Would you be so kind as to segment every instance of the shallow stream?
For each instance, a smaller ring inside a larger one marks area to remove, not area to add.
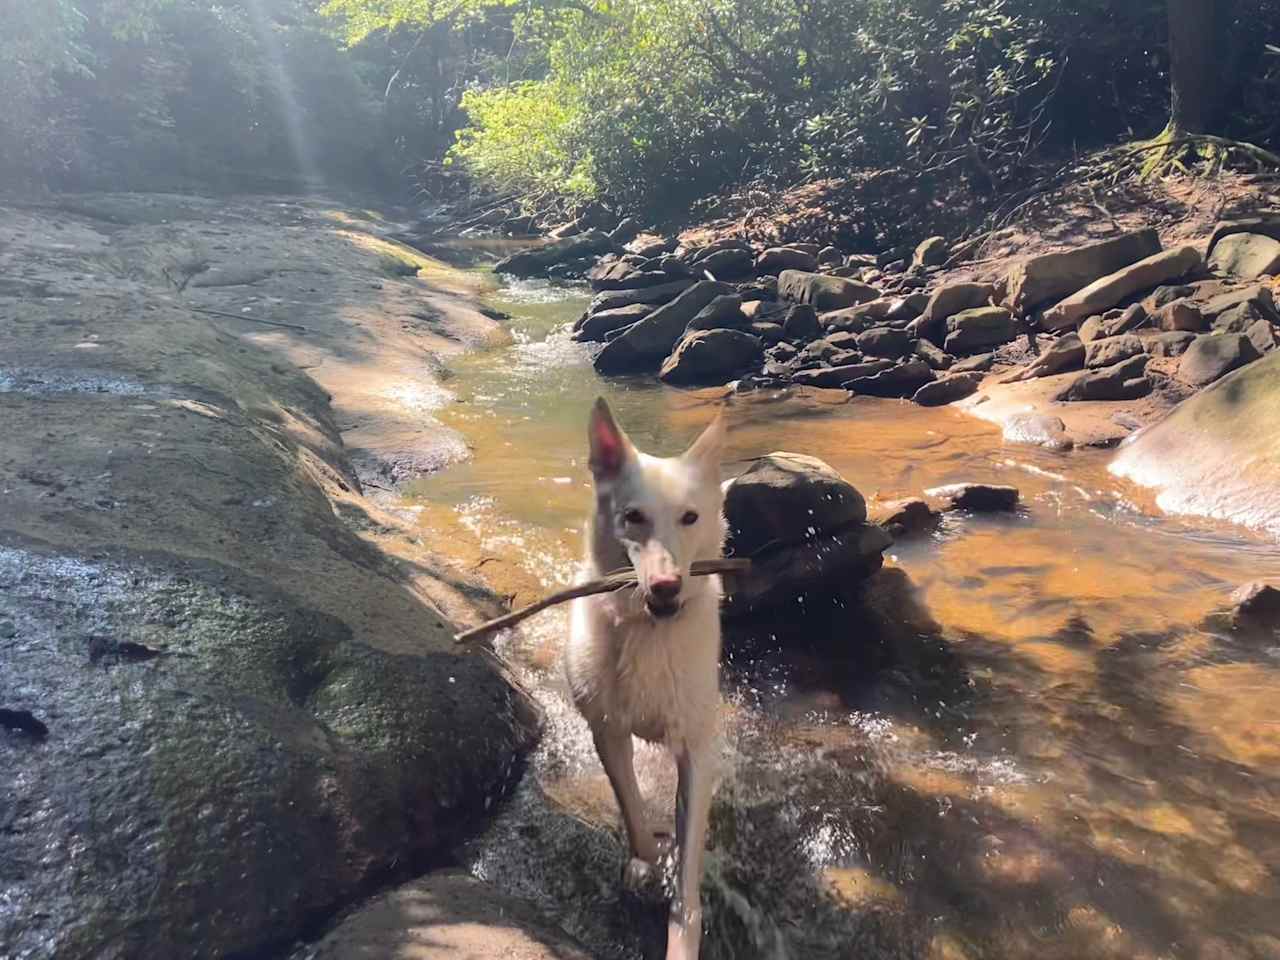
[[[829,462],[869,498],[890,499],[956,480],[1011,483],[1022,491],[1022,509],[1007,517],[949,516],[936,534],[889,549],[890,580],[925,607],[941,630],[903,630],[890,657],[866,658],[858,622],[831,616],[826,636],[729,649],[724,692],[724,780],[718,795],[705,893],[709,918],[705,954],[712,957],[1145,958],[1280,958],[1280,651],[1244,644],[1198,626],[1237,584],[1256,578],[1280,579],[1280,547],[1238,528],[1159,516],[1143,493],[1108,474],[1106,450],[1060,453],[1004,443],[997,429],[957,413],[894,401],[759,396],[733,402],[730,473],[755,455],[785,448]],[[451,362],[453,403],[437,415],[466,438],[473,456],[417,484],[411,496],[434,542],[452,545],[522,603],[573,575],[589,493],[584,453],[586,413],[601,394],[640,447],[654,453],[679,452],[709,418],[720,391],[682,392],[644,380],[601,380],[564,328],[588,302],[586,291],[531,281],[494,288],[488,302],[511,315],[513,345]],[[557,660],[566,629],[561,607],[496,644],[547,710],[548,729],[527,776],[486,833],[460,854],[475,874],[536,901],[601,957],[639,957],[645,937],[617,894],[621,858],[613,800],[584,728],[564,699]],[[673,774],[661,752],[645,747],[637,760],[656,827],[670,817]]]

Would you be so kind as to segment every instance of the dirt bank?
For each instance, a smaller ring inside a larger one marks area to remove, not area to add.
[[[495,661],[455,653],[453,625],[494,611],[497,600],[467,571],[435,553],[370,494],[465,452],[463,440],[434,423],[431,412],[452,399],[438,382],[439,358],[504,336],[497,324],[470,305],[466,278],[385,239],[395,225],[318,201],[113,194],[0,207],[0,598],[0,767],[16,773],[0,786],[0,954],[34,957],[212,956],[257,954],[306,933],[337,909],[389,880],[419,872],[512,781],[537,732],[536,710]]]

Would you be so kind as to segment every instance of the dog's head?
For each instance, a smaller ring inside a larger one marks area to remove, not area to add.
[[[637,450],[614,420],[604,399],[597,400],[589,423],[590,463],[597,498],[596,533],[609,533],[624,550],[636,572],[646,608],[653,617],[673,617],[681,608],[690,565],[695,561],[719,558],[724,537],[723,498],[720,483],[720,463],[725,430],[723,415],[718,416],[683,455],[666,459],[649,456]]]

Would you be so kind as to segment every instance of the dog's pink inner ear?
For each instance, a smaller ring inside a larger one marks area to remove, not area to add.
[[[596,476],[612,476],[621,471],[626,455],[627,442],[606,410],[598,408],[592,414],[590,426],[590,467]]]

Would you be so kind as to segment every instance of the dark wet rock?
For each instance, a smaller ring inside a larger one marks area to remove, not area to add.
[[[1040,305],[1080,291],[1117,272],[1160,252],[1160,242],[1155,229],[1146,229],[1070,250],[1033,257],[1013,268],[1007,275],[1005,303],[1012,311],[1023,314]],[[1046,329],[1061,329],[1075,325],[1079,319],[1110,307],[1121,299],[1123,294],[1109,302],[1052,325]],[[1143,285],[1152,287],[1166,277]]]
[[[0,768],[5,771],[10,817],[0,819],[0,858],[7,888],[0,932],[5,954],[32,958],[260,956],[375,885],[422,866],[501,793],[535,734],[533,709],[481,657],[383,652],[353,638],[351,627],[237,571],[205,561],[113,550],[111,560],[56,552],[5,536],[0,542],[0,614],[19,609],[31,643],[0,648],[0,669],[10,710],[46,722],[49,734],[32,750],[31,735],[0,732]],[[89,630],[113,642],[166,650],[169,656],[91,661],[86,645],[64,642],[68,632]],[[163,910],[157,908],[156,883],[166,881]],[[58,597],[56,613],[43,599]]]
[[[750,248],[733,248],[721,250],[701,258],[695,259],[693,265],[697,271],[710,274],[713,278],[722,279],[739,277],[752,273],[754,268],[754,259]]]
[[[1120,269],[1091,283],[1044,312],[1041,323],[1044,329],[1051,331],[1075,327],[1084,318],[1107,310],[1128,298],[1144,290],[1189,274],[1202,266],[1201,254],[1195,246],[1184,246],[1154,254]]]
[[[874,288],[857,281],[814,273],[795,270],[784,270],[779,277],[779,297],[786,301],[811,304],[819,313],[840,309],[879,298],[880,292]]]
[[[867,522],[866,503],[860,493],[824,461],[798,454],[776,452],[755,461],[742,475],[725,483],[725,514],[729,529],[725,555],[752,557],[751,572],[726,578],[727,614],[734,618],[760,608],[795,602],[804,592],[864,578],[882,566],[882,551],[892,542],[883,529]]]
[[[1082,374],[1055,398],[1064,401],[1107,401],[1136,399],[1150,392],[1151,384],[1145,376],[1145,369],[1150,357],[1144,353],[1113,365]]]
[[[1017,333],[1017,326],[1010,312],[1003,307],[989,306],[964,310],[947,319],[947,335],[943,346],[946,351],[954,355],[967,354],[1000,345],[1012,339]]]
[[[957,373],[977,371],[986,371],[991,369],[994,363],[994,353],[985,353],[962,359],[956,360],[948,370],[952,373]]]
[[[574,339],[587,342],[604,340],[608,334],[619,329],[630,326],[652,313],[655,308],[646,304],[635,304],[628,306],[584,315],[575,326]]]
[[[949,404],[969,396],[977,390],[984,378],[984,374],[980,372],[969,372],[945,376],[922,386],[912,395],[912,401],[921,406],[939,406]]]
[[[1256,581],[1242,585],[1230,595],[1232,621],[1238,627],[1262,628],[1272,630],[1280,630],[1280,588],[1266,582]]]
[[[1193,285],[1168,285],[1157,287],[1148,299],[1151,310],[1158,310],[1164,306],[1176,300],[1193,296],[1196,290]]]
[[[1156,324],[1161,331],[1199,332],[1208,328],[1205,317],[1196,303],[1188,299],[1171,301],[1156,313]]]
[[[674,255],[665,255],[652,262],[654,267],[661,270],[673,279],[681,277],[693,277],[695,272],[689,265]],[[694,279],[702,279],[700,275]]]
[[[842,384],[844,388],[858,395],[892,398],[903,398],[912,396],[923,386],[934,379],[934,373],[924,361],[917,359],[910,359],[873,375],[853,378]]]
[[[700,281],[686,289],[673,300],[656,309],[641,321],[628,328],[624,334],[611,341],[595,359],[594,364],[597,371],[603,374],[612,374],[655,371],[670,353],[692,319],[716,297],[733,293],[732,287],[722,282]]]
[[[1181,356],[1196,338],[1197,334],[1187,331],[1173,331],[1158,333],[1144,338],[1143,343],[1147,352],[1156,357],[1174,357]]]
[[[596,263],[596,257],[582,257],[556,264],[546,268],[545,276],[552,279],[567,280],[577,280],[585,278],[586,274]]]
[[[844,254],[837,248],[833,246],[826,246],[819,250],[817,257],[818,264],[822,266],[841,266],[844,262]]]
[[[1158,491],[1160,506],[1170,512],[1209,516],[1262,529],[1273,537],[1280,536],[1280,458],[1275,456],[1280,444],[1280,352],[1275,351],[1230,373],[1177,406],[1167,418],[1136,435],[1119,450],[1111,466],[1112,472]]]
[[[903,258],[891,260],[884,264],[882,268],[883,273],[887,275],[904,274],[908,267],[908,262]]]
[[[902,357],[909,351],[911,339],[904,331],[886,327],[874,327],[857,336],[857,349],[867,356],[894,359]]]
[[[0,707],[0,730],[4,730],[12,734],[22,735],[35,740],[41,740],[48,736],[49,731],[47,725],[33,714],[30,710]]]
[[[949,249],[945,238],[940,236],[933,236],[923,241],[915,248],[912,259],[912,267],[925,268],[933,266],[940,266],[945,263],[949,255]]]
[[[898,500],[876,503],[872,512],[874,519],[896,540],[929,532],[937,527],[940,515],[930,507],[926,501],[920,498],[906,498]]]
[[[609,234],[609,238],[616,244],[624,244],[628,243],[637,237],[642,229],[640,224],[635,218],[627,217],[621,220]]]
[[[777,302],[777,277],[767,276],[748,282],[739,283],[737,290],[745,302],[756,300],[767,304],[771,308],[779,306]]]
[[[1012,486],[975,483],[957,483],[925,490],[927,496],[946,501],[950,509],[965,510],[973,512],[1005,512],[1014,510],[1017,506],[1020,495],[1018,489]]]
[[[593,289],[597,291],[635,289],[666,283],[672,278],[662,270],[640,270],[634,265],[622,259],[612,260],[601,260],[586,272],[586,277]]]
[[[759,338],[738,330],[724,329],[712,329],[693,332],[685,337],[662,365],[659,375],[666,382],[683,385],[703,385],[724,383],[735,374],[759,364],[763,353],[763,344]]]
[[[794,358],[799,352],[795,346],[790,343],[784,342],[775,345],[769,348],[767,355],[772,359],[784,361]]]
[[[1082,368],[1085,364],[1086,354],[1086,346],[1076,334],[1068,333],[1051,342],[1035,360],[1012,379],[1025,380],[1054,375],[1068,371]]]
[[[786,311],[782,324],[788,339],[800,341],[810,340],[818,336],[821,330],[817,314],[813,307],[807,304],[792,304]]]
[[[1178,366],[1177,378],[1194,386],[1204,386],[1213,382],[1235,369],[1258,359],[1261,355],[1249,337],[1243,334],[1212,334],[1198,337],[1188,347],[1182,356]]]
[[[772,345],[782,342],[787,337],[784,328],[779,324],[768,322],[752,322],[746,327],[747,332],[758,337],[767,344]]]
[[[749,322],[742,310],[742,299],[737,293],[717,296],[691,319],[687,326],[687,330],[707,330],[721,328],[742,328]]]
[[[962,311],[988,305],[995,295],[997,289],[990,283],[959,282],[941,285],[930,297],[918,319],[914,321],[916,335],[941,345],[946,332],[945,323],[948,318]]]
[[[800,354],[806,360],[811,359],[828,362],[830,358],[845,352],[848,348],[842,345],[838,345],[827,338],[820,338],[807,344]]]
[[[1214,247],[1208,259],[1208,266],[1215,272],[1252,280],[1264,276],[1280,275],[1280,240],[1266,235],[1241,232],[1224,237]]]
[[[919,339],[911,342],[911,351],[919,358],[923,360],[933,369],[938,371],[945,370],[951,367],[955,361],[955,359],[928,340]]]
[[[589,312],[593,313],[638,304],[661,305],[671,301],[696,283],[693,277],[685,277],[646,287],[599,292],[589,304]]]
[[[535,276],[557,264],[584,257],[596,256],[612,251],[615,247],[614,241],[600,230],[589,230],[574,236],[567,237],[549,244],[520,251],[498,262],[494,267],[495,272],[521,276]]]
[[[789,247],[775,247],[764,250],[756,259],[754,268],[758,274],[777,274],[784,270],[792,269],[810,272],[814,271],[818,265],[818,258],[809,252]]]
[[[895,366],[892,360],[876,360],[864,363],[860,363],[798,371],[793,377],[793,382],[801,385],[828,388],[841,387],[845,382],[874,375]]]
[[[1093,341],[1085,346],[1084,366],[1088,369],[1107,367],[1144,352],[1144,347],[1141,339],[1131,334],[1126,334]]]

